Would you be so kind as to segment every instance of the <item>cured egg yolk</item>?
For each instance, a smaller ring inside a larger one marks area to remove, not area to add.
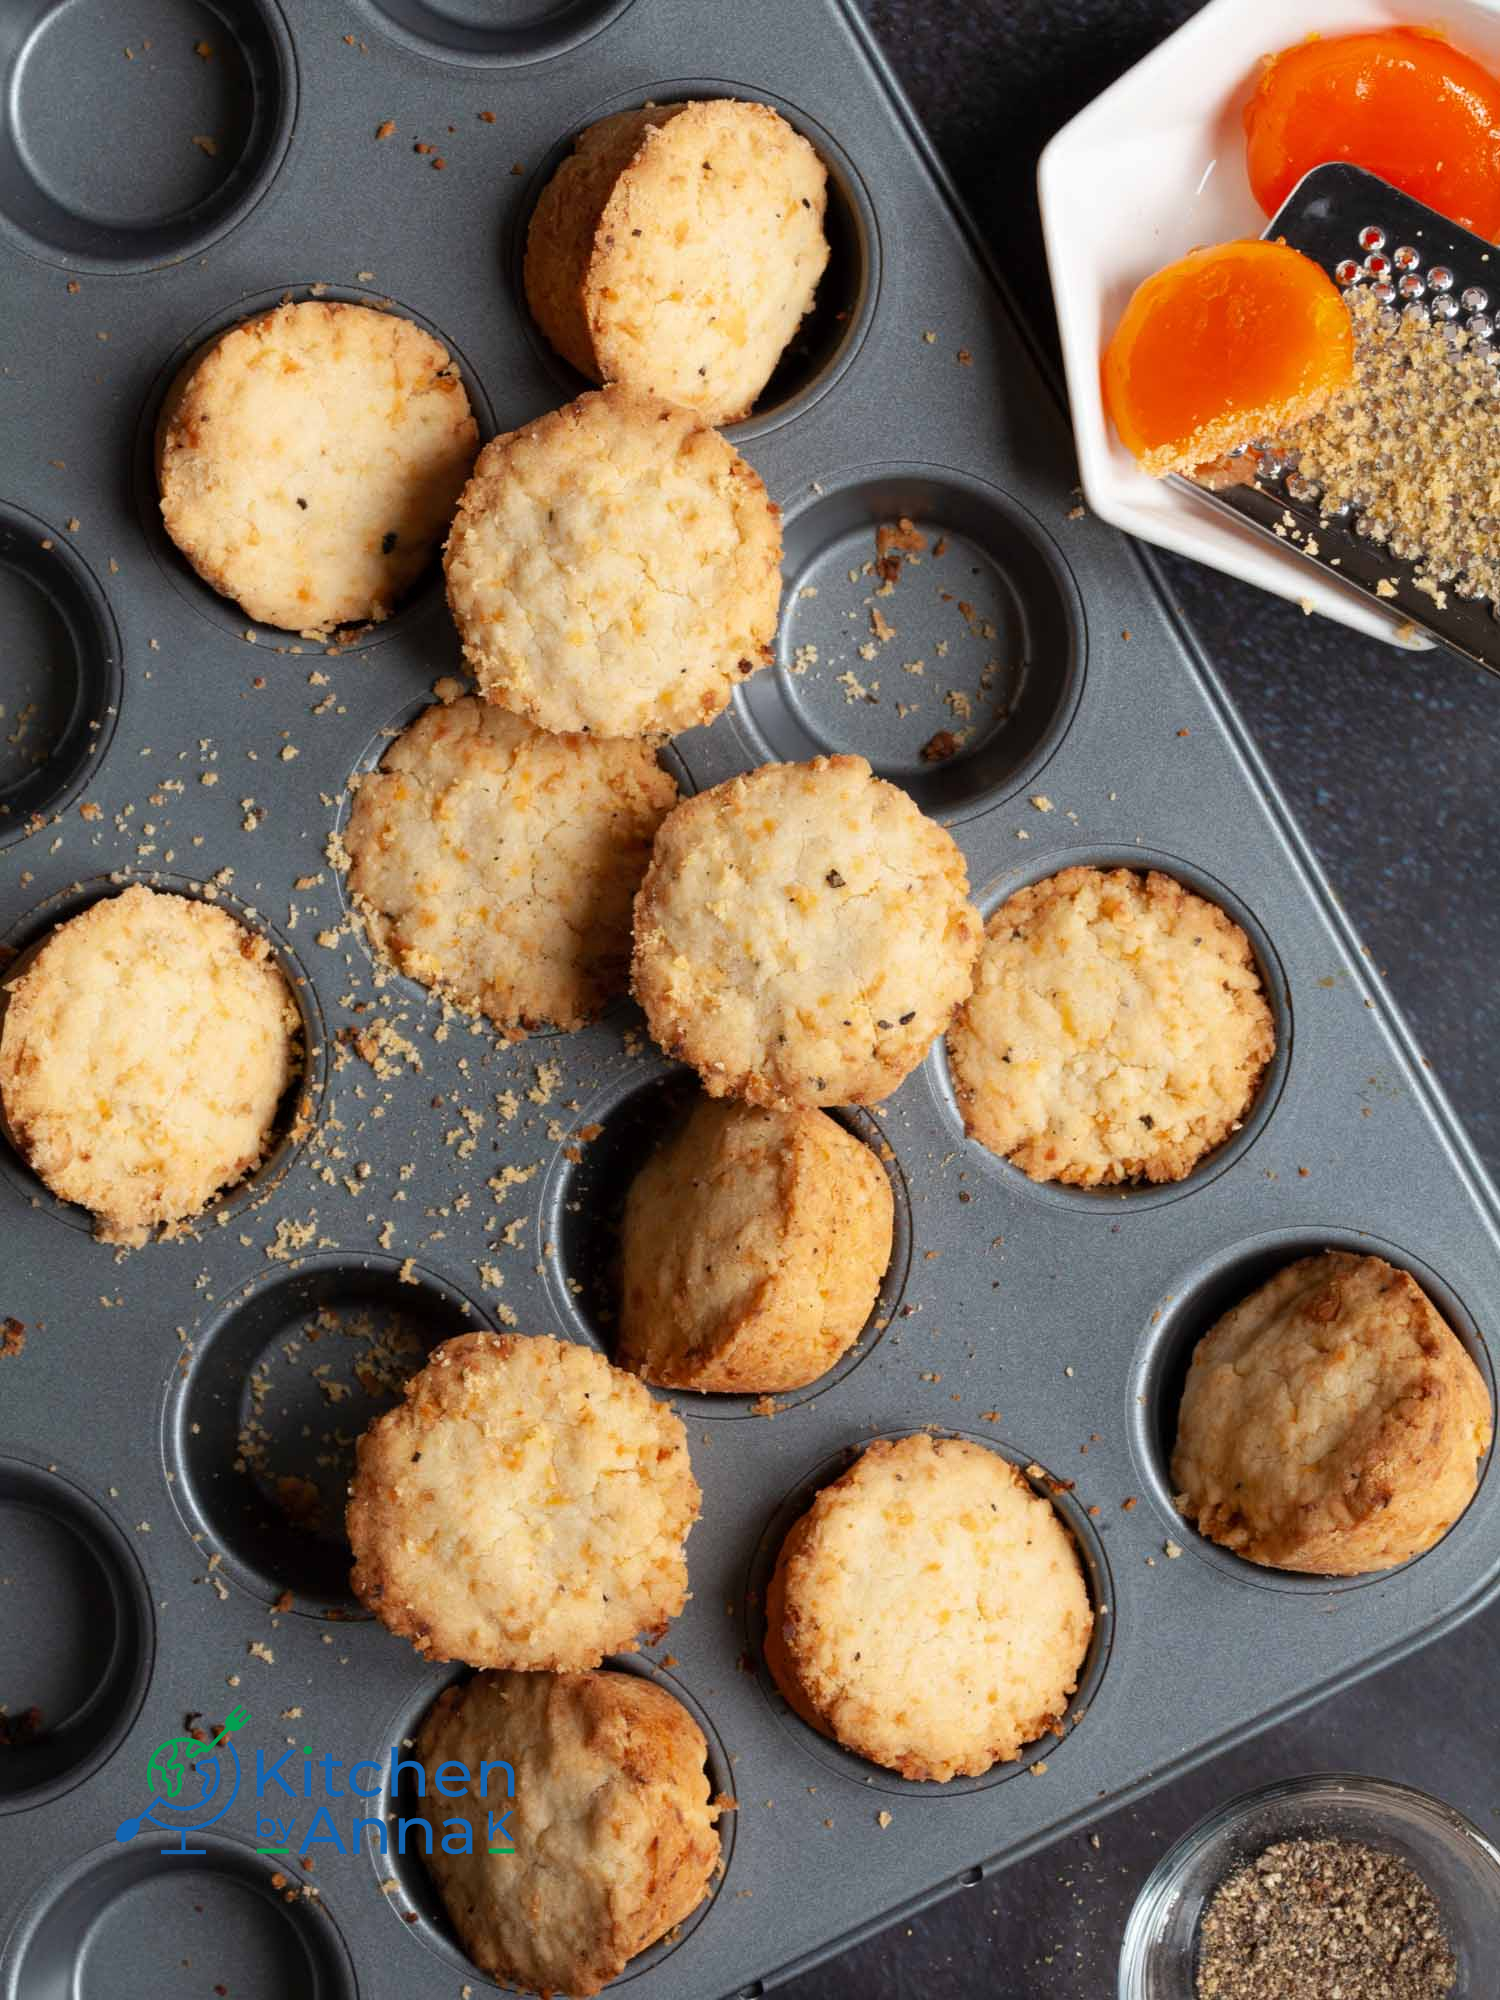
[[[1151,474],[1190,473],[1236,445],[1267,435],[1312,413],[1353,376],[1353,336],[1348,311],[1335,285],[1315,262],[1282,243],[1251,239],[1196,250],[1144,280],[1132,297],[1103,357],[1102,380],[1105,405],[1122,441]]]
[[[1500,80],[1433,30],[1403,27],[1375,32],[1309,38],[1269,58],[1244,113],[1248,174],[1255,198],[1272,216],[1307,170],[1328,161],[1349,161],[1386,180],[1459,224],[1492,240],[1500,230]]]

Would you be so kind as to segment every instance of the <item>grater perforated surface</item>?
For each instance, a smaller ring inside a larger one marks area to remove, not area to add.
[[[1345,291],[1368,287],[1388,313],[1407,312],[1463,332],[1491,366],[1500,365],[1493,306],[1500,297],[1500,257],[1493,246],[1360,167],[1341,162],[1316,167],[1301,180],[1263,233],[1313,257]],[[1421,551],[1401,548],[1375,509],[1346,506],[1326,513],[1318,489],[1273,450],[1258,450],[1255,481],[1212,491],[1185,480],[1179,484],[1239,517],[1491,672],[1500,673],[1500,605],[1450,568],[1438,576],[1439,589],[1420,588]]]

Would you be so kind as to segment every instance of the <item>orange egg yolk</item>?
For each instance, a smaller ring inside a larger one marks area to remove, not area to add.
[[[1315,262],[1282,243],[1251,239],[1197,250],[1145,280],[1136,290],[1104,354],[1102,376],[1105,405],[1123,443],[1153,475],[1191,471],[1237,445],[1274,432],[1319,408],[1353,373],[1353,337],[1348,311],[1335,285]]]
[[[1500,233],[1500,80],[1431,29],[1399,28],[1384,31],[1309,38],[1269,59],[1244,113],[1248,173],[1255,198],[1272,216],[1307,170],[1331,160],[1349,161],[1386,180],[1459,224],[1491,239]]]

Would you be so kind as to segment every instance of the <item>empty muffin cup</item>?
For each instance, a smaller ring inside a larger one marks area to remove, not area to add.
[[[135,1553],[107,1511],[60,1470],[13,1457],[0,1458],[0,1545],[4,1550],[6,1607],[0,1635],[0,1812],[16,1812],[58,1796],[96,1770],[122,1741],[136,1718],[149,1677],[155,1636],[150,1594]]]
[[[594,38],[625,12],[633,0],[499,0],[413,0],[359,0],[362,7],[379,31],[404,47],[440,61],[478,66],[517,67],[560,56]]]
[[[169,1382],[163,1413],[163,1451],[173,1471],[172,1494],[186,1528],[219,1559],[219,1571],[266,1603],[290,1594],[300,1610],[358,1618],[349,1587],[351,1556],[344,1528],[345,1493],[354,1467],[354,1441],[369,1422],[399,1399],[403,1385],[439,1342],[479,1325],[479,1309],[445,1281],[391,1257],[322,1254],[248,1283],[223,1307]]]
[[[0,82],[9,114],[0,128],[0,220],[33,254],[75,270],[140,271],[179,260],[221,238],[248,214],[273,182],[285,154],[296,114],[296,65],[288,30],[273,0],[139,0],[125,17],[104,1],[16,0],[0,40]]]
[[[122,1993],[150,1994],[153,2000],[193,2000],[216,1987],[229,1995],[298,1995],[300,2000],[355,2000],[356,1984],[347,1948],[325,1901],[305,1900],[286,1864],[217,1832],[152,1833],[148,1830],[124,1846],[95,1847],[38,1891],[20,1917],[0,1964],[4,1992],[21,2000],[66,1993],[70,2000],[118,2000]]]
[[[1019,791],[1040,769],[1067,731],[1084,674],[1085,626],[1076,585],[1057,545],[1034,517],[999,490],[947,468],[894,465],[830,483],[788,515],[784,525],[783,608],[774,667],[737,688],[732,713],[755,760],[798,761],[823,753],[856,752],[867,757],[878,775],[903,786],[925,813],[949,822],[965,819]]]
[[[0,502],[0,612],[7,638],[0,662],[0,847],[36,829],[47,817],[64,809],[98,769],[117,720],[122,687],[121,642],[105,593],[64,532],[8,504]]]

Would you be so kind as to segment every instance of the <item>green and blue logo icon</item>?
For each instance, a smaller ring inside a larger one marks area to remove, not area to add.
[[[187,1834],[201,1832],[222,1817],[235,1802],[241,1783],[240,1759],[231,1737],[249,1723],[248,1710],[236,1705],[208,1744],[188,1734],[169,1738],[157,1746],[148,1761],[147,1780],[157,1793],[143,1812],[122,1822],[116,1830],[117,1842],[132,1840],[148,1823],[178,1836],[177,1844],[164,1847],[162,1853],[177,1856],[205,1854],[206,1850],[188,1846]]]

